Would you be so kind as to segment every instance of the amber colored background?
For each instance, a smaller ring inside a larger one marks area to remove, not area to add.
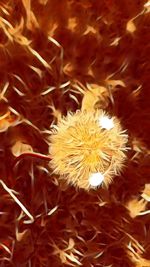
[[[150,214],[132,216],[132,210],[126,204],[133,200],[138,204],[146,184],[150,184],[150,63],[150,19],[148,2],[137,0],[133,1],[129,0],[45,0],[0,0],[0,86],[1,90],[0,99],[0,178],[34,217],[34,222],[25,223],[29,218],[0,183],[0,266],[5,267],[11,266],[20,267],[47,267],[72,266],[95,267],[99,266],[126,267],[132,266],[141,267],[150,266]],[[16,156],[12,148],[19,139],[18,151],[25,142],[34,152],[47,155],[49,146],[48,139],[49,135],[48,131],[52,123],[57,123],[57,112],[65,115],[69,110],[74,111],[81,107],[82,95],[74,89],[74,84],[81,84],[86,87],[87,83],[105,86],[111,93],[113,101],[109,100],[106,109],[120,118],[124,128],[128,130],[130,149],[125,168],[122,174],[114,179],[108,190],[102,188],[88,192],[64,185],[55,177],[46,160],[26,156],[22,158],[14,165]],[[146,211],[150,208],[147,202]],[[8,116],[2,118],[7,112]]]

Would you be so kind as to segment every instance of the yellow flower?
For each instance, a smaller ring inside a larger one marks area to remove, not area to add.
[[[92,187],[96,187],[102,183],[107,186],[111,181],[113,177],[121,171],[124,161],[126,158],[125,152],[127,149],[126,145],[128,138],[127,134],[123,131],[119,121],[116,117],[110,118],[103,110],[89,111],[81,111],[79,110],[74,113],[68,113],[66,117],[61,118],[57,126],[55,126],[50,137],[50,148],[49,152],[52,159],[50,164],[55,174],[58,174],[62,178],[66,179],[68,183],[84,189],[88,190]]]

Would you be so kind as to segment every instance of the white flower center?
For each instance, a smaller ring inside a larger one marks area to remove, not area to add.
[[[99,125],[103,128],[109,130],[113,128],[114,126],[113,118],[110,118],[106,116],[101,116],[103,117],[100,117],[99,121]]]
[[[90,185],[95,187],[100,185],[103,181],[104,179],[104,175],[102,173],[98,172],[96,173],[92,173],[89,178],[89,181]]]

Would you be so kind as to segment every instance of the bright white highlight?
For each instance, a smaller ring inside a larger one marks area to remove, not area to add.
[[[99,121],[99,125],[103,128],[109,130],[113,128],[114,126],[113,118],[110,118],[106,116],[101,116],[103,117],[100,117]]]
[[[99,172],[91,174],[90,178],[89,176],[89,181],[90,185],[95,187],[98,186],[103,182],[104,178],[103,174]]]

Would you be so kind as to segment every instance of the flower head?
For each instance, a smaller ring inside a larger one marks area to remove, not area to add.
[[[61,119],[52,131],[50,139],[50,146],[51,166],[55,173],[67,180],[67,182],[79,187],[87,190],[92,187],[96,187],[102,184],[108,185],[114,176],[118,174],[121,170],[126,157],[125,152],[127,150],[126,146],[128,138],[127,134],[123,131],[119,121],[115,116],[111,118],[102,110],[98,110],[94,112],[84,111],[79,110],[75,113],[70,113],[65,117]]]

